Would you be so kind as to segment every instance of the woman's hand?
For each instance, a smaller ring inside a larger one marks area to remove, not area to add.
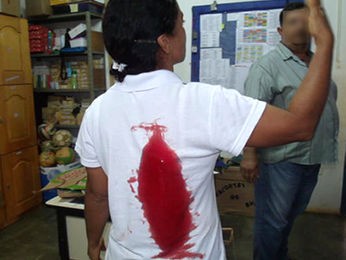
[[[333,33],[326,15],[324,9],[322,8],[320,0],[306,0],[306,3],[308,7],[309,11],[309,30],[311,35],[314,39],[317,47],[332,47],[334,42],[334,38]]]
[[[100,255],[101,251],[105,251],[106,249],[105,244],[103,239],[101,239],[100,243],[98,245],[94,246],[88,246],[88,255],[90,259],[91,260],[101,260]]]

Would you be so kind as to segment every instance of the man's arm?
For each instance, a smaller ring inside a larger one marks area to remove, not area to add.
[[[287,111],[268,105],[247,143],[247,146],[258,147],[265,147],[289,143],[295,141],[305,141],[312,138],[325,104],[328,95],[331,73],[334,37],[327,19],[321,8],[319,0],[306,0],[310,11],[309,18],[309,26],[310,32],[316,43],[316,52],[310,64],[309,70],[289,106]]]
[[[85,211],[86,227],[88,242],[88,254],[91,260],[100,260],[100,252],[103,247],[103,241],[102,236],[104,228],[109,217],[108,192],[108,179],[106,175],[101,167],[97,168],[87,168],[87,189],[85,197]]]

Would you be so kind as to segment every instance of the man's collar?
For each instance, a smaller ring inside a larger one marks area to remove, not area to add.
[[[292,59],[297,62],[304,64],[306,67],[306,64],[297,56],[283,43],[281,42],[277,45],[277,49],[278,49],[281,56],[284,61],[286,61]],[[310,51],[309,50],[309,55],[311,56],[314,54]]]

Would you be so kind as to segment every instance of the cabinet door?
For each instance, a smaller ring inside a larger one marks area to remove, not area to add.
[[[41,202],[41,193],[39,192],[40,188],[40,182],[37,145],[32,147],[2,156],[3,183],[5,199],[6,217],[7,222],[11,222],[21,214]]]
[[[33,92],[31,85],[15,85],[11,86],[0,86],[0,154],[4,154],[18,150],[36,144],[36,131],[34,115]]]
[[[29,45],[28,26],[27,21],[24,19],[2,15],[0,15],[0,81],[0,85],[25,84],[32,84],[31,66]]]

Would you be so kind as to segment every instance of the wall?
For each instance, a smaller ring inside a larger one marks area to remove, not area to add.
[[[345,73],[346,69],[346,54],[342,46],[346,46],[346,33],[345,29],[346,21],[346,0],[337,0],[335,1],[324,1],[326,5],[326,11],[330,18],[331,24],[335,33],[335,51],[333,73],[333,78],[338,86],[338,105],[340,116],[339,152],[339,162],[333,165],[325,166],[322,167],[320,174],[319,182],[311,200],[309,207],[310,210],[314,211],[339,212],[341,201],[342,185],[346,143],[346,106],[345,102],[346,92],[346,77]]]
[[[335,33],[336,40],[334,65],[333,72],[333,78],[337,83],[339,90],[339,96],[338,105],[340,113],[340,118],[339,153],[339,162],[331,165],[324,165],[321,170],[318,184],[313,195],[309,208],[310,211],[326,212],[333,213],[338,213],[340,208],[343,176],[344,159],[346,144],[346,104],[343,102],[346,95],[346,76],[344,72],[346,71],[346,52],[342,52],[341,46],[346,46],[346,35],[345,30],[340,29],[346,27],[346,0],[337,0],[335,1],[324,1],[326,11],[330,18],[331,24]],[[190,81],[191,76],[190,72],[191,52],[192,18],[192,7],[198,5],[207,5],[212,3],[212,0],[178,0],[180,7],[184,14],[185,20],[185,26],[187,37],[186,57],[185,61],[175,66],[175,72],[186,82]],[[237,2],[248,2],[248,0],[226,0],[217,2],[219,4]]]

